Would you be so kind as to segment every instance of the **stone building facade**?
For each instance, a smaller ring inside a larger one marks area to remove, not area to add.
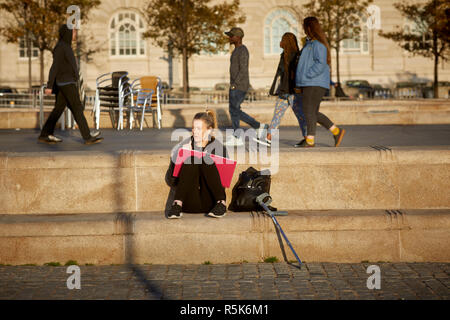
[[[155,46],[150,39],[142,39],[140,35],[147,27],[142,8],[146,5],[146,0],[103,0],[100,6],[91,12],[89,21],[81,27],[81,34],[88,37],[94,36],[88,45],[99,50],[93,55],[89,63],[82,61],[81,67],[86,83],[90,89],[95,89],[95,79],[100,75],[112,71],[125,70],[129,72],[131,79],[146,75],[156,75],[176,87],[182,84],[181,62],[180,58],[174,58],[170,69],[167,55],[162,49]],[[348,40],[344,41],[340,59],[340,67],[341,81],[352,79],[364,79],[370,82],[391,86],[400,81],[433,81],[433,60],[421,57],[414,57],[404,51],[393,41],[379,37],[376,30],[369,30],[366,26],[360,41]],[[299,38],[303,36],[302,17],[290,8],[303,6],[308,0],[241,0],[241,10],[246,14],[246,22],[241,26],[245,32],[244,43],[250,51],[250,83],[255,88],[266,88],[270,86],[279,58],[279,39],[284,32],[289,31],[296,33]],[[211,55],[205,54],[192,57],[189,63],[190,86],[202,88],[212,88],[217,83],[228,82],[229,61],[230,51],[221,54]],[[2,39],[0,55],[0,85],[7,85],[18,88],[26,88],[28,81],[28,61],[23,44],[8,44]],[[381,29],[392,30],[395,25],[407,25],[390,0],[375,0],[374,4],[380,8]],[[39,58],[34,50],[32,61],[33,84],[39,84]],[[450,81],[450,69],[447,63],[441,62],[439,66],[439,81]],[[51,55],[48,51],[45,55],[45,74],[47,77],[51,62]],[[335,80],[336,56],[332,51],[333,80]]]

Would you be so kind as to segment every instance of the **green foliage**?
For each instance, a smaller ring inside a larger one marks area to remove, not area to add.
[[[279,261],[277,257],[271,256],[273,257],[268,257],[264,259],[264,262],[267,263],[275,263]]]
[[[148,23],[148,29],[144,36],[152,38],[159,47],[167,49],[170,44],[177,53],[181,55],[185,49],[188,57],[202,52],[215,53],[220,52],[229,41],[223,32],[238,24],[245,22],[245,16],[239,12],[239,0],[234,0],[230,3],[225,2],[210,6],[211,0],[150,0],[145,11]]]
[[[76,265],[78,265],[77,261],[73,260],[68,260],[65,264],[65,266]]]
[[[450,41],[450,26],[449,22],[450,16],[449,0],[429,0],[427,3],[420,3],[410,4],[403,2],[395,3],[394,6],[401,14],[405,18],[411,23],[409,28],[397,25],[394,31],[388,32],[381,31],[378,35],[392,40],[397,43],[400,47],[414,55],[418,55],[430,58],[434,58],[434,80],[433,84],[434,90],[434,97],[438,99],[438,67],[439,59],[448,60],[449,47]]]
[[[205,265],[210,265],[213,264],[209,261],[206,261],[202,264]]]
[[[217,4],[211,5],[212,0],[150,0],[145,10],[145,14],[148,24],[148,30],[144,33],[144,37],[149,37],[160,47],[172,54],[178,55],[183,57],[183,86],[185,96],[188,92],[189,88],[189,80],[188,61],[191,56],[195,54],[206,53],[217,53],[223,51],[229,39],[223,33],[238,24],[245,22],[245,16],[239,10],[240,0],[230,0],[230,3],[226,2],[217,2]]]
[[[40,83],[44,81],[43,77],[44,59],[43,54],[45,50],[52,51],[59,37],[59,29],[60,25],[66,23],[68,18],[73,14],[67,14],[66,9],[72,5],[76,5],[80,7],[80,18],[85,21],[90,10],[101,4],[100,0],[48,0],[44,1],[38,0],[2,0],[0,3],[0,12],[3,22],[0,28],[0,34],[8,43],[18,43],[23,37],[27,36],[40,51]],[[87,52],[92,53],[88,49]]]
[[[58,262],[49,262],[44,264],[46,266],[60,266],[62,265]]]
[[[366,7],[374,0],[311,0],[306,4],[304,6],[304,16],[315,16],[319,21],[326,35],[331,48],[338,50],[342,40],[351,38],[358,37],[361,32],[361,20],[367,17]]]
[[[305,17],[310,16],[314,16],[318,19],[330,45],[330,48],[335,49],[337,62],[336,67],[336,71],[338,82],[340,81],[339,58],[340,47],[342,40],[351,38],[358,39],[360,35],[362,23],[364,22],[368,15],[366,9],[374,0],[311,0],[306,4],[304,5],[302,15]]]
[[[400,14],[410,22],[409,29],[402,26],[396,25],[394,31],[389,32],[379,31],[380,36],[393,40],[403,49],[415,55],[420,55],[426,57],[431,57],[438,56],[443,59],[447,59],[446,55],[448,52],[450,40],[450,26],[448,22],[450,13],[448,8],[444,10],[445,6],[449,4],[448,0],[430,0],[426,3],[418,4],[409,4],[401,2],[393,4]]]

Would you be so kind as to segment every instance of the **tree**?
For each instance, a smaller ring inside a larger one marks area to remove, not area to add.
[[[341,41],[345,39],[358,38],[361,32],[362,17],[366,17],[366,12],[367,6],[374,0],[309,0],[311,1],[304,5],[303,16],[315,16],[319,21],[327,37],[331,49],[334,49],[336,53],[336,68],[337,82],[340,83],[340,72],[339,57],[341,45]]]
[[[449,0],[429,0],[428,2],[420,4],[394,3],[395,8],[400,11],[401,15],[411,22],[413,28],[404,28],[397,25],[394,32],[379,32],[380,36],[390,39],[396,42],[400,47],[414,55],[419,55],[430,58],[434,58],[434,76],[433,87],[434,97],[438,99],[438,70],[439,58],[446,61],[450,42],[449,9]]]
[[[188,62],[190,57],[195,54],[206,53],[217,53],[224,50],[225,46],[229,41],[223,32],[237,24],[245,22],[245,16],[239,12],[239,0],[233,0],[229,3],[225,2],[220,4],[210,5],[211,0],[150,0],[145,10],[148,23],[148,30],[143,36],[153,39],[158,46],[168,51],[172,49],[174,54],[182,56],[183,70],[183,91],[186,98],[189,91]]]
[[[100,0],[3,0],[0,4],[0,11],[7,11],[9,20],[0,29],[0,34],[10,43],[18,43],[26,34],[29,39],[31,37],[39,51],[40,61],[40,84],[44,84],[44,53],[46,50],[51,52],[59,38],[58,30],[60,25],[66,23],[69,16],[66,9],[71,5],[75,5],[79,6],[82,19],[86,20],[89,11],[100,4]]]

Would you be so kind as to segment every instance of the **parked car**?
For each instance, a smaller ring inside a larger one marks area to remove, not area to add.
[[[374,90],[367,80],[347,80],[344,84],[343,91],[344,89],[345,94],[351,98],[373,98],[374,94]]]
[[[217,83],[216,85],[215,83],[214,90],[217,91],[229,91],[230,85],[229,83]]]
[[[14,88],[12,88],[8,86],[2,86],[4,87],[0,87],[0,106],[3,107],[13,107],[16,105],[17,99],[17,95],[18,91]]]

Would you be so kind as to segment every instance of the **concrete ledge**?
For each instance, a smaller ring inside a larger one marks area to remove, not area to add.
[[[37,215],[0,215],[0,263],[17,265],[30,263],[41,264],[52,261],[64,262],[75,259],[78,263],[109,264],[137,263],[170,264],[201,263],[208,261],[214,263],[259,262],[268,257],[275,256],[281,261],[286,254],[287,260],[296,260],[284,240],[280,243],[272,220],[266,215],[255,213],[230,213],[223,219],[208,218],[201,215],[184,215],[181,220],[167,220],[161,212],[146,213],[118,214]],[[277,218],[287,236],[302,260],[310,262],[350,262],[373,261],[408,262],[450,262],[450,252],[444,249],[450,246],[450,210],[364,210],[336,210],[332,211],[291,211],[287,217]]]
[[[252,166],[260,170],[272,166],[272,177],[271,194],[274,201],[273,205],[281,209],[296,210],[375,209],[450,209],[450,146],[436,147],[394,147],[390,150],[381,151],[370,148],[315,148],[311,150],[298,150],[290,149],[280,152],[278,160],[266,165],[252,163],[247,153],[244,160],[239,160],[231,186],[235,186],[240,172]],[[171,201],[172,191],[165,182],[165,176],[169,163],[169,155],[162,151],[124,151],[114,152],[78,152],[0,153],[0,214],[36,214],[107,213],[164,211]],[[227,191],[227,202],[231,200],[231,187]]]
[[[320,110],[336,123],[342,125],[390,125],[399,124],[403,125],[436,124],[450,124],[450,99],[433,99],[431,100],[377,100],[355,101],[323,101]],[[0,109],[0,129],[29,128],[39,128],[39,110],[33,109]],[[195,114],[205,110],[205,105],[164,105],[163,110],[162,126],[166,128],[179,127],[189,127]],[[265,123],[270,123],[274,109],[274,102],[243,104],[242,108],[259,121]],[[208,105],[208,107],[215,110],[217,115],[220,126],[231,126],[227,104]],[[280,126],[297,126],[298,123],[292,111],[287,111]],[[100,128],[111,128],[112,124],[108,113],[101,113]],[[92,111],[86,111],[85,115],[90,127],[94,127]],[[146,118],[145,128],[153,127],[153,120],[150,114]],[[44,114],[46,119],[51,109]]]

